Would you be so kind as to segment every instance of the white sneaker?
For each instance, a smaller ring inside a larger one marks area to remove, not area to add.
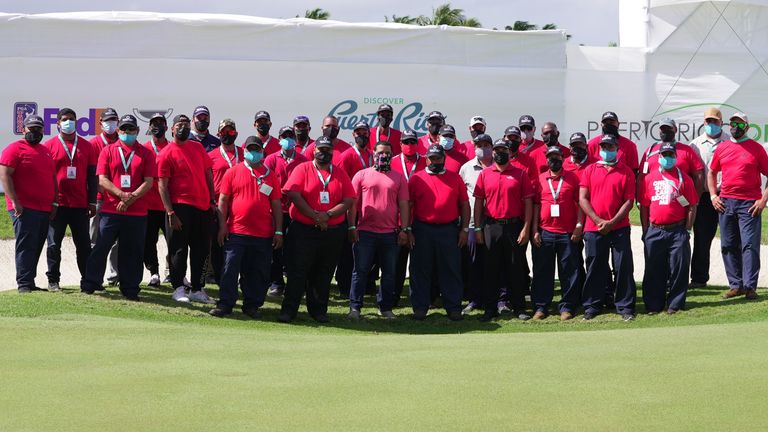
[[[172,299],[179,302],[188,303],[190,302],[190,298],[188,297],[186,292],[185,287],[181,286],[176,288],[172,296]]]
[[[187,279],[189,278],[184,277],[183,282],[183,284],[187,289],[192,288],[191,282]]]
[[[191,301],[207,304],[215,304],[214,300],[208,296],[204,289],[199,290],[201,291],[194,291],[189,293],[188,299]]]
[[[148,283],[149,286],[154,287],[158,287],[160,284],[160,278],[158,274],[153,274],[150,279]]]
[[[391,310],[389,311],[383,311],[385,312],[379,311],[379,316],[380,316],[387,319],[395,319],[396,317],[396,316]]]

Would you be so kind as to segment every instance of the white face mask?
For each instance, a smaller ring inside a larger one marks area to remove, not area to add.
[[[113,134],[117,130],[117,126],[118,122],[116,121],[104,121],[106,122],[101,122],[102,130],[107,134]]]
[[[75,132],[76,124],[77,123],[73,120],[65,120],[60,123],[60,129],[62,133],[67,134],[71,134]]]

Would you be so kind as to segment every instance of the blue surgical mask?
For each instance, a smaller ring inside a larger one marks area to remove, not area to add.
[[[676,163],[676,157],[666,156],[661,156],[663,157],[659,157],[659,163],[662,168],[666,170],[674,167]]]
[[[259,151],[251,150],[252,151],[247,151],[244,156],[247,161],[251,164],[256,164],[262,161],[263,157],[263,153]]]
[[[616,160],[617,156],[617,151],[609,151],[602,149],[600,149],[600,156],[603,161],[608,162],[613,162]]]
[[[137,135],[124,133],[119,133],[118,136],[121,141],[128,145],[133,145],[136,141],[137,139]]]
[[[293,138],[282,138],[280,141],[280,145],[282,149],[288,151],[288,150],[292,150],[295,148],[296,142]]]
[[[60,129],[63,134],[71,134],[75,132],[76,126],[76,122],[73,120],[65,120],[60,123]]]
[[[717,136],[721,134],[722,130],[721,126],[716,124],[706,124],[705,127],[705,132],[707,135],[712,137]]]
[[[453,148],[455,140],[454,138],[445,137],[441,136],[439,142],[440,145],[446,150],[450,150]]]

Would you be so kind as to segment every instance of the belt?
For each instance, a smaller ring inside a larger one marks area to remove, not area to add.
[[[657,229],[661,229],[667,231],[671,231],[675,230],[675,229],[685,225],[685,221],[680,221],[675,223],[669,224],[657,224],[651,223],[650,226]]]
[[[517,217],[502,219],[498,219],[487,217],[486,220],[486,224],[493,224],[506,225],[513,224],[521,222],[521,218]]]

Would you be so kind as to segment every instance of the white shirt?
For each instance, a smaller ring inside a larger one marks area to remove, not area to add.
[[[469,227],[474,229],[474,206],[475,198],[473,194],[476,183],[479,177],[480,172],[487,168],[475,157],[464,164],[460,169],[459,174],[467,188],[471,213]]]
[[[718,145],[722,142],[729,139],[729,135],[724,131],[722,131],[721,135],[716,138],[709,137],[706,133],[701,135],[693,140],[690,145],[703,161],[705,167],[704,172],[704,182],[705,190],[709,193],[707,177],[708,176],[709,168],[713,155]],[[721,183],[721,174],[718,172],[717,181],[718,191]]]

